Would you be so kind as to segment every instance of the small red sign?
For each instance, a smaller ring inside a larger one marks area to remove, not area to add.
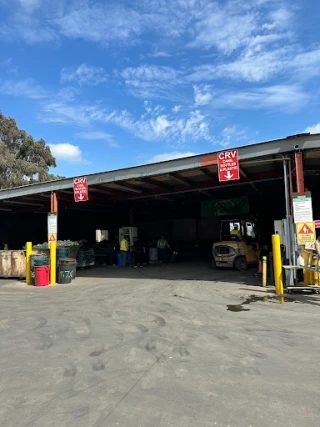
[[[49,240],[51,242],[56,241],[56,236],[53,234],[51,234]]]
[[[307,224],[304,224],[300,231],[299,230],[299,234],[313,234],[313,232]]]
[[[88,194],[88,190],[87,177],[77,177],[79,178],[74,178],[73,186],[74,190],[74,198],[75,202],[81,202],[86,201],[89,199]]]
[[[240,179],[239,169],[238,152],[237,148],[230,150],[222,151],[218,153],[218,173],[220,182],[237,180]]]
[[[315,227],[316,228],[320,228],[320,220],[316,220],[314,221]]]

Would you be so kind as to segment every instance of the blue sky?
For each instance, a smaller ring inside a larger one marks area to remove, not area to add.
[[[43,137],[51,147],[59,165],[54,172],[66,176],[79,175],[232,147],[278,138],[305,131],[320,132],[320,4],[318,0],[297,1],[281,0],[130,0],[0,0],[0,109],[4,114],[15,118],[19,126],[37,138]]]

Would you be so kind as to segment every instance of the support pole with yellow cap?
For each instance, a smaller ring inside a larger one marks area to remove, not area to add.
[[[27,284],[31,284],[31,262],[30,257],[32,254],[32,242],[27,242],[26,245],[26,282]]]
[[[57,245],[56,241],[52,241],[51,243],[50,241],[50,284],[56,284],[56,253]]]
[[[283,294],[283,290],[282,269],[281,251],[280,244],[280,236],[277,234],[273,234],[272,237],[273,258],[274,274],[275,286],[276,290],[276,294]]]
[[[55,241],[51,241],[50,243],[49,241],[50,247],[50,284],[56,284],[56,258],[57,242]],[[51,213],[58,213],[58,201],[57,196],[55,192],[51,192]],[[56,233],[56,239],[57,237],[58,233],[57,235]]]
[[[267,257],[265,256],[263,256],[262,263],[262,283],[263,287],[266,287],[267,285]]]

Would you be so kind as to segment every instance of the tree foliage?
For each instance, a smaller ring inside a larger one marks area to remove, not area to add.
[[[35,141],[32,136],[27,134],[24,130],[19,129],[14,119],[4,116],[0,111],[0,188],[5,189],[38,182],[48,181],[60,178],[49,173],[49,167],[56,167],[56,162],[51,152],[50,148],[43,139]]]

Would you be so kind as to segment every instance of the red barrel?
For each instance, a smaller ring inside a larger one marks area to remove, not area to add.
[[[35,286],[45,286],[49,285],[49,273],[50,269],[49,266],[36,266],[34,267],[35,275]]]

